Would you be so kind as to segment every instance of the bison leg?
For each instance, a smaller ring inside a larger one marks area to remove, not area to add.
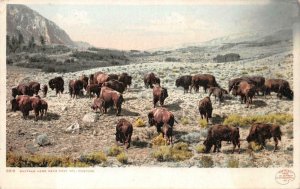
[[[277,149],[278,144],[278,140],[277,137],[273,137],[274,139],[275,144],[274,151],[274,153]]]
[[[153,106],[155,109],[156,104],[158,101],[158,99],[154,97],[153,100]]]

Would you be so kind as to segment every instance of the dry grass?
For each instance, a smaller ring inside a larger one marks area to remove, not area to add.
[[[293,116],[290,114],[271,114],[267,115],[249,116],[245,117],[233,114],[233,115],[228,116],[224,121],[223,124],[228,125],[244,127],[245,126],[249,126],[254,123],[270,123],[283,125],[285,124],[293,121]]]
[[[198,123],[201,128],[207,128],[208,124],[206,120],[204,119],[200,119],[199,118]]]
[[[164,137],[163,139],[163,135],[161,134],[157,136],[152,139],[151,144],[154,146],[166,146],[167,145],[167,141]]]
[[[186,125],[190,123],[189,118],[187,117],[182,117],[180,121],[182,124],[182,125]]]
[[[227,160],[227,167],[230,168],[239,168],[239,160],[237,158],[231,157]]]
[[[145,121],[141,118],[137,118],[134,123],[133,126],[138,127],[145,127],[146,125]]]
[[[201,145],[197,145],[195,148],[196,152],[199,153],[204,153],[206,148],[203,144],[199,144]]]
[[[210,168],[214,166],[214,161],[213,163],[212,157],[208,156],[202,156],[200,162],[201,166],[205,168]]]
[[[119,162],[123,164],[127,164],[128,162],[128,158],[124,152],[121,153],[116,156],[116,158]]]
[[[168,146],[160,146],[157,150],[153,152],[152,156],[158,161],[179,161],[183,161],[189,159],[193,156],[192,152],[188,149],[188,144],[186,143],[181,142],[176,144],[175,143],[174,147]]]
[[[120,154],[124,151],[124,149],[118,146],[115,145],[109,148],[111,149],[108,150],[108,154],[106,155],[111,156],[116,156]]]
[[[255,142],[250,142],[249,145],[249,149],[253,150],[254,152],[258,152],[262,150],[263,148],[263,146]]]

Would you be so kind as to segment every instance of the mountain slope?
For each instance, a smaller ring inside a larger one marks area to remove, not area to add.
[[[17,36],[19,32],[23,35],[25,41],[27,41],[33,36],[37,42],[39,40],[40,36],[44,36],[46,43],[51,44],[62,44],[70,46],[74,46],[75,44],[68,35],[65,31],[60,28],[53,22],[45,18],[35,11],[23,5],[7,5],[7,35],[12,36],[14,35]]]

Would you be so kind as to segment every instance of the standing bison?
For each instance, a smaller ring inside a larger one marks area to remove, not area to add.
[[[129,87],[132,83],[132,76],[131,76],[127,73],[123,73],[119,75],[118,80],[123,83],[125,84],[125,88]]]
[[[214,125],[209,128],[207,137],[203,144],[205,145],[205,152],[208,153],[210,152],[212,146],[214,146],[213,152],[220,152],[221,146],[221,142],[223,141],[227,141],[232,142],[233,146],[232,154],[233,153],[237,145],[238,147],[238,153],[240,153],[240,139],[239,128],[237,127],[233,127],[225,125],[223,125],[217,124],[219,125]]]
[[[72,99],[72,97],[75,98],[75,97],[77,98],[80,94],[80,93],[84,86],[84,82],[81,80],[70,80],[69,83],[69,93],[71,97]]]
[[[88,84],[89,78],[85,75],[84,74],[80,76],[79,81],[80,79],[83,83],[83,87],[86,91],[86,88]]]
[[[292,91],[288,82],[288,81],[281,79],[269,79],[265,81],[266,94],[269,95],[270,95],[271,92],[275,92],[277,93],[277,97],[282,98],[282,96],[284,96],[289,99],[292,100],[293,98],[293,91]]]
[[[132,124],[128,121],[125,119],[123,118],[119,120],[116,126],[116,141],[124,144],[126,149],[128,149],[130,147],[132,132],[133,134],[133,128]]]
[[[16,98],[12,100],[11,99],[12,111],[21,111],[23,115],[23,118],[26,119],[28,118],[29,114],[30,111],[33,110],[35,114],[35,119],[37,122],[38,117],[42,107],[41,101],[39,97],[31,97],[27,95],[21,95]]]
[[[56,96],[57,95],[63,94],[64,88],[64,81],[62,77],[56,77],[52,79],[50,79],[48,83],[50,88],[52,89],[50,90],[54,90],[55,88],[56,92]]]
[[[212,110],[213,110],[211,101],[209,97],[205,97],[205,98],[199,101],[198,104],[198,109],[201,116],[201,119],[206,119],[207,123],[212,122],[211,120],[212,118]]]
[[[165,108],[153,108],[148,114],[148,122],[150,126],[151,126],[155,125],[157,129],[157,132],[160,133],[162,132],[162,127],[164,124],[168,124],[171,127],[173,127],[175,119],[173,113],[172,113]]]
[[[236,78],[229,81],[228,87],[229,93],[233,88],[234,86],[239,85],[240,82],[245,81],[250,84],[254,85],[257,95],[259,94],[259,91],[263,93],[264,96],[265,90],[265,78],[261,76],[250,76],[246,77],[246,76],[244,77]]]
[[[157,102],[159,101],[161,106],[165,105],[164,104],[164,100],[168,97],[168,94],[167,89],[159,86],[154,86],[153,89],[153,104],[155,109],[155,107]]]
[[[116,110],[116,115],[119,116],[121,112],[121,107],[124,100],[122,94],[114,90],[107,87],[102,87],[101,90],[100,95],[100,99],[102,99],[102,103],[100,103],[100,107],[99,108],[100,110],[104,109],[104,113],[107,113],[107,108],[113,106],[117,111]]]
[[[252,125],[250,129],[249,134],[246,139],[248,143],[249,142],[254,141],[265,147],[265,140],[273,137],[275,144],[274,151],[278,150],[277,149],[278,144],[278,140],[281,140],[281,137],[282,133],[280,129],[280,126],[271,124],[257,123],[253,125]]]
[[[218,98],[219,102],[219,105],[224,99],[224,95],[229,93],[224,89],[219,87],[210,87],[209,90],[209,98],[212,94],[215,98],[215,102],[216,102],[216,98]]]
[[[96,94],[96,95],[98,99],[100,94],[101,88],[98,84],[88,84],[86,90],[87,94],[89,97],[90,99],[92,96],[92,94]]]
[[[192,82],[191,86],[190,91],[193,89],[197,92],[199,92],[199,87],[202,86],[206,94],[207,89],[210,87],[216,87],[220,86],[218,85],[214,76],[209,74],[197,74],[199,75],[194,75],[192,78]]]
[[[236,96],[239,95],[241,98],[241,103],[246,103],[246,107],[248,108],[250,103],[251,105],[252,103],[252,98],[254,97],[256,89],[255,86],[256,85],[250,84],[246,81],[241,81],[239,84],[234,86],[232,90],[232,94]]]
[[[40,83],[33,81],[31,82],[29,82],[28,87],[29,85],[30,95],[31,97],[33,94],[38,95],[38,92],[42,89],[40,87]]]
[[[155,74],[151,72],[151,73],[144,75],[144,83],[146,88],[153,88],[153,85],[156,84],[160,85],[160,78],[156,77],[156,76]]]
[[[20,84],[16,87],[12,88],[12,94],[13,98],[16,98],[17,95],[29,95],[31,94],[29,86],[24,84]]]
[[[184,89],[184,94],[188,92],[190,87],[192,83],[192,76],[188,75],[183,75],[185,76],[180,76],[182,77],[177,78],[175,83],[176,87],[183,87]]]

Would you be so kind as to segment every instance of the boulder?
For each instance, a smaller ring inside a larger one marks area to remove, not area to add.
[[[179,138],[185,142],[192,143],[196,143],[200,142],[200,140],[201,134],[198,132],[193,132],[185,135],[183,135]]]
[[[47,134],[40,134],[42,135],[38,135],[36,139],[37,144],[41,146],[45,146],[50,144],[49,138],[48,138]]]
[[[99,118],[99,115],[95,113],[89,113],[85,115],[84,116],[82,120],[84,122],[88,123],[92,123],[96,122]]]
[[[75,122],[69,126],[65,131],[69,133],[79,132],[80,127],[78,123],[79,122]]]

